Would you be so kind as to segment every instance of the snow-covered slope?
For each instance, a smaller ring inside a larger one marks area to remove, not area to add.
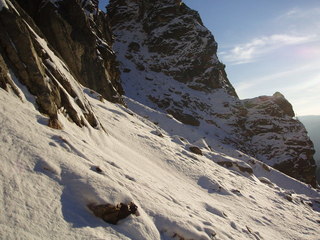
[[[88,96],[95,112],[108,133],[90,127],[80,128],[66,119],[60,114],[59,119],[65,127],[62,131],[47,127],[48,118],[40,114],[29,101],[23,102],[13,95],[0,89],[1,133],[1,196],[0,207],[4,210],[0,218],[0,227],[1,239],[163,239],[315,239],[319,238],[319,200],[320,194],[306,185],[288,177],[277,171],[267,167],[254,159],[233,149],[222,145],[208,148],[203,139],[192,143],[159,127],[148,119],[135,114],[122,106],[100,101]],[[117,203],[132,201],[137,205],[140,217],[132,216],[119,222],[116,226],[108,224],[95,217],[86,206],[91,203]],[[127,99],[136,108],[141,108],[157,117],[158,123],[168,122],[174,128],[184,126],[160,113],[140,105],[133,100]],[[197,155],[188,150],[191,144],[201,147],[203,155]],[[96,172],[96,165],[101,169],[102,173]],[[197,140],[197,133],[192,136]]]

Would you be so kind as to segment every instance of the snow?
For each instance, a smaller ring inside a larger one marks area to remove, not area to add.
[[[165,123],[170,125],[176,121],[158,113],[158,126],[144,116],[140,116],[122,106],[100,101],[86,95],[108,133],[88,127],[80,128],[70,122],[62,115],[58,116],[65,126],[64,130],[54,130],[46,126],[48,119],[37,111],[32,102],[20,100],[0,88],[1,116],[0,148],[2,155],[0,208],[5,209],[0,218],[0,231],[3,239],[161,239],[217,239],[317,239],[320,233],[318,220],[320,215],[307,204],[320,196],[315,190],[272,169],[265,171],[260,162],[242,154],[241,158],[233,158],[241,153],[231,148],[222,150],[216,145],[210,150],[206,141],[201,138],[191,144],[201,147],[204,156],[196,155],[187,150],[190,140],[172,134],[159,126]],[[117,203],[132,201],[139,206],[140,217],[131,216],[123,220],[116,226],[107,224],[93,215],[85,205],[92,203]],[[229,169],[214,163],[221,161],[231,161],[247,166],[249,160],[257,162],[251,167],[255,170],[253,175],[243,174],[236,168]],[[99,166],[103,171],[101,175],[93,171],[93,166]],[[287,200],[288,195],[292,197],[292,202]],[[23,89],[24,95],[29,94]],[[158,135],[159,130],[163,136]]]

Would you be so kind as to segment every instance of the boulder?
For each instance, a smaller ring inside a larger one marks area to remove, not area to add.
[[[95,216],[100,218],[104,220],[105,222],[116,225],[119,221],[133,214],[137,216],[139,215],[137,209],[139,208],[132,202],[128,204],[121,203],[117,205],[107,204],[96,205],[94,204],[88,204],[88,208],[93,212]]]
[[[200,148],[196,146],[190,146],[189,149],[190,151],[198,155],[203,155],[203,154]]]

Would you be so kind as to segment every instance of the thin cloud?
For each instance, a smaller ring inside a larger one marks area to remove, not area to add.
[[[297,36],[285,34],[275,34],[270,36],[265,36],[258,38],[256,38],[247,43],[243,44],[239,44],[234,47],[228,51],[221,52],[220,54],[224,62],[235,65],[240,64],[249,63],[255,61],[260,57],[269,53],[277,49],[287,46],[300,44],[315,41],[316,37],[315,35],[301,36]]]
[[[282,78],[283,79],[292,79],[296,76],[299,75],[304,75],[309,72],[312,72],[319,69],[320,61],[320,60],[319,60],[312,63],[303,65],[297,68],[287,70],[275,73],[258,78],[250,79],[246,79],[248,80],[244,81],[234,85],[240,95],[248,95],[245,93],[253,91],[252,90],[252,89],[260,86],[267,83],[276,82],[280,82]],[[319,81],[316,83],[319,83],[319,88],[320,86],[320,76],[317,75],[316,77],[312,78],[312,82]],[[305,84],[305,80],[301,83]],[[301,85],[299,88],[301,89]],[[291,84],[293,84],[292,81]],[[303,79],[306,80],[308,79]],[[310,78],[309,81],[310,83]]]
[[[282,91],[287,97],[287,98],[292,104],[295,110],[297,116],[298,115],[320,115],[320,108],[318,104],[316,104],[320,102],[319,90],[320,92],[320,75],[318,74],[304,82],[299,84],[295,84],[295,85],[289,88],[283,89]]]
[[[304,9],[298,8],[294,8],[287,11],[283,14],[279,16],[279,17],[274,20],[278,21],[282,21],[287,19],[288,20],[305,18],[309,19],[313,17],[318,17],[320,13],[320,8],[314,8]]]

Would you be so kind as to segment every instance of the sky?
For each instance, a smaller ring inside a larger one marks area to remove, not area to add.
[[[250,98],[265,95],[271,95],[278,91],[282,93],[292,105],[297,116],[308,115],[320,115],[320,0],[283,0],[279,1],[273,0],[269,1],[243,0],[183,0],[189,7],[198,11],[205,25],[213,34],[218,44],[218,57],[225,64],[228,77],[241,99]],[[107,1],[101,1],[101,6],[105,5]]]

